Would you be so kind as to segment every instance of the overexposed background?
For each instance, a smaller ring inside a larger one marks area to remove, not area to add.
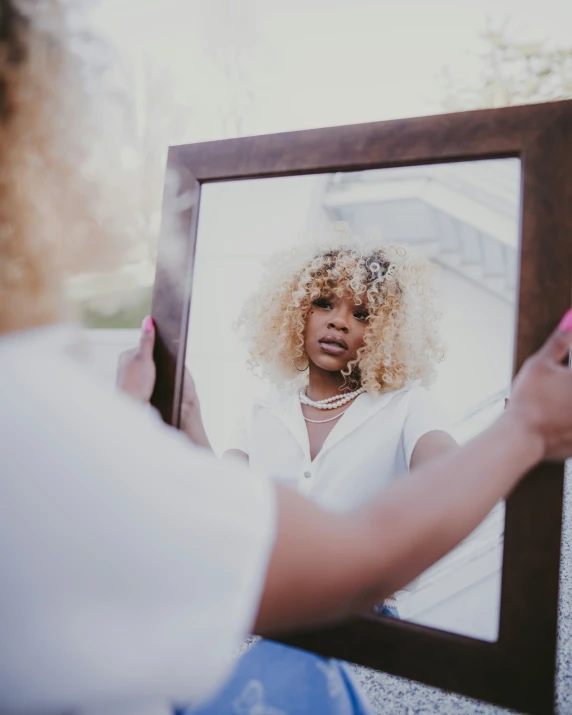
[[[384,0],[303,0],[161,0],[101,0],[90,4],[93,23],[117,52],[123,89],[133,102],[132,134],[138,146],[142,182],[145,190],[144,221],[140,249],[119,276],[108,276],[106,280],[81,279],[73,284],[75,298],[84,305],[86,322],[93,327],[135,327],[149,307],[167,145],[230,137],[390,119],[572,96],[572,4],[567,0],[547,0],[542,3],[523,3],[516,0],[483,0],[477,3],[455,0]]]

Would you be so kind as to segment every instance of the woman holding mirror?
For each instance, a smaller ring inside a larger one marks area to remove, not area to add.
[[[64,281],[72,273],[93,268],[96,256],[107,263],[126,231],[132,213],[126,195],[138,185],[120,174],[119,153],[104,150],[113,124],[99,122],[99,101],[118,96],[98,88],[102,64],[85,64],[97,49],[69,14],[75,3],[2,0],[0,19],[0,164],[3,176],[0,221],[0,570],[2,578],[0,618],[0,711],[16,713],[120,712],[141,715],[177,702],[200,702],[220,688],[229,672],[228,652],[252,630],[265,634],[340,620],[409,582],[472,531],[499,499],[507,496],[526,472],[543,460],[562,460],[572,455],[572,373],[561,365],[572,345],[572,310],[538,353],[528,360],[515,382],[510,405],[501,420],[468,445],[416,468],[363,506],[345,514],[333,514],[279,484],[272,484],[241,465],[213,459],[133,403],[94,379],[71,351]],[[149,321],[135,362],[153,386],[153,328]],[[269,712],[256,685],[237,702],[238,711]]]
[[[226,455],[246,460],[257,472],[272,475],[332,512],[346,512],[367,502],[374,494],[414,467],[456,448],[443,411],[424,386],[430,382],[442,353],[438,330],[438,316],[432,303],[431,264],[399,247],[363,245],[345,235],[330,246],[301,246],[271,258],[260,286],[244,307],[238,322],[248,343],[250,367],[273,383],[269,398],[254,403],[243,428],[238,430]],[[257,644],[249,651],[228,689],[235,695],[241,680],[245,686],[256,672],[263,673],[264,688],[280,701],[277,691],[291,692],[291,683],[302,669],[301,662],[321,663],[331,678],[338,670],[346,674],[339,681],[349,680],[345,667],[276,643]],[[188,375],[183,402],[183,422],[192,440],[210,449],[193,381]],[[322,699],[311,704],[315,711],[327,713],[332,706],[320,681],[313,686]],[[395,601],[391,596],[373,609],[380,615],[398,617]],[[124,357],[119,384],[129,393],[129,370]],[[306,666],[305,672],[314,672],[314,680],[325,680],[324,671]],[[224,705],[219,700],[212,706],[217,713]]]

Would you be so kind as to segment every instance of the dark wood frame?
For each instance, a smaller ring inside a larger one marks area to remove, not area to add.
[[[519,157],[522,165],[519,294],[514,371],[539,347],[572,302],[572,101],[551,103],[311,130],[170,147],[167,166],[180,179],[177,186],[166,183],[163,221],[152,310],[159,334],[155,352],[159,380],[152,400],[168,423],[178,426],[201,185],[208,182],[317,173],[508,157]],[[553,713],[559,572],[564,466],[544,463],[527,476],[507,501],[499,639],[491,643],[392,619],[356,617],[338,626],[289,636],[284,642],[325,655],[339,658],[534,715]],[[186,204],[175,209],[173,200]]]

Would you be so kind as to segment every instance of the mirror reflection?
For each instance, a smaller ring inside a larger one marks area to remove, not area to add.
[[[506,159],[219,183],[203,185],[187,348],[187,363],[200,398],[204,427],[215,452],[223,458],[248,459],[254,469],[286,483],[329,510],[342,511],[354,508],[419,464],[464,442],[489,425],[502,411],[511,381],[518,257],[519,160]],[[504,521],[504,504],[499,504],[472,535],[414,582],[377,606],[379,617],[400,618],[486,640],[496,640],[498,633]]]

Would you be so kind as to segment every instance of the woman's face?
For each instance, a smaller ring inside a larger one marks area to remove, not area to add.
[[[349,361],[355,359],[358,349],[364,345],[364,334],[368,318],[368,311],[364,304],[358,305],[354,296],[350,294],[344,294],[341,298],[334,295],[324,295],[313,302],[306,319],[305,336],[305,348],[310,361],[320,368],[329,371],[341,371],[346,367]]]

